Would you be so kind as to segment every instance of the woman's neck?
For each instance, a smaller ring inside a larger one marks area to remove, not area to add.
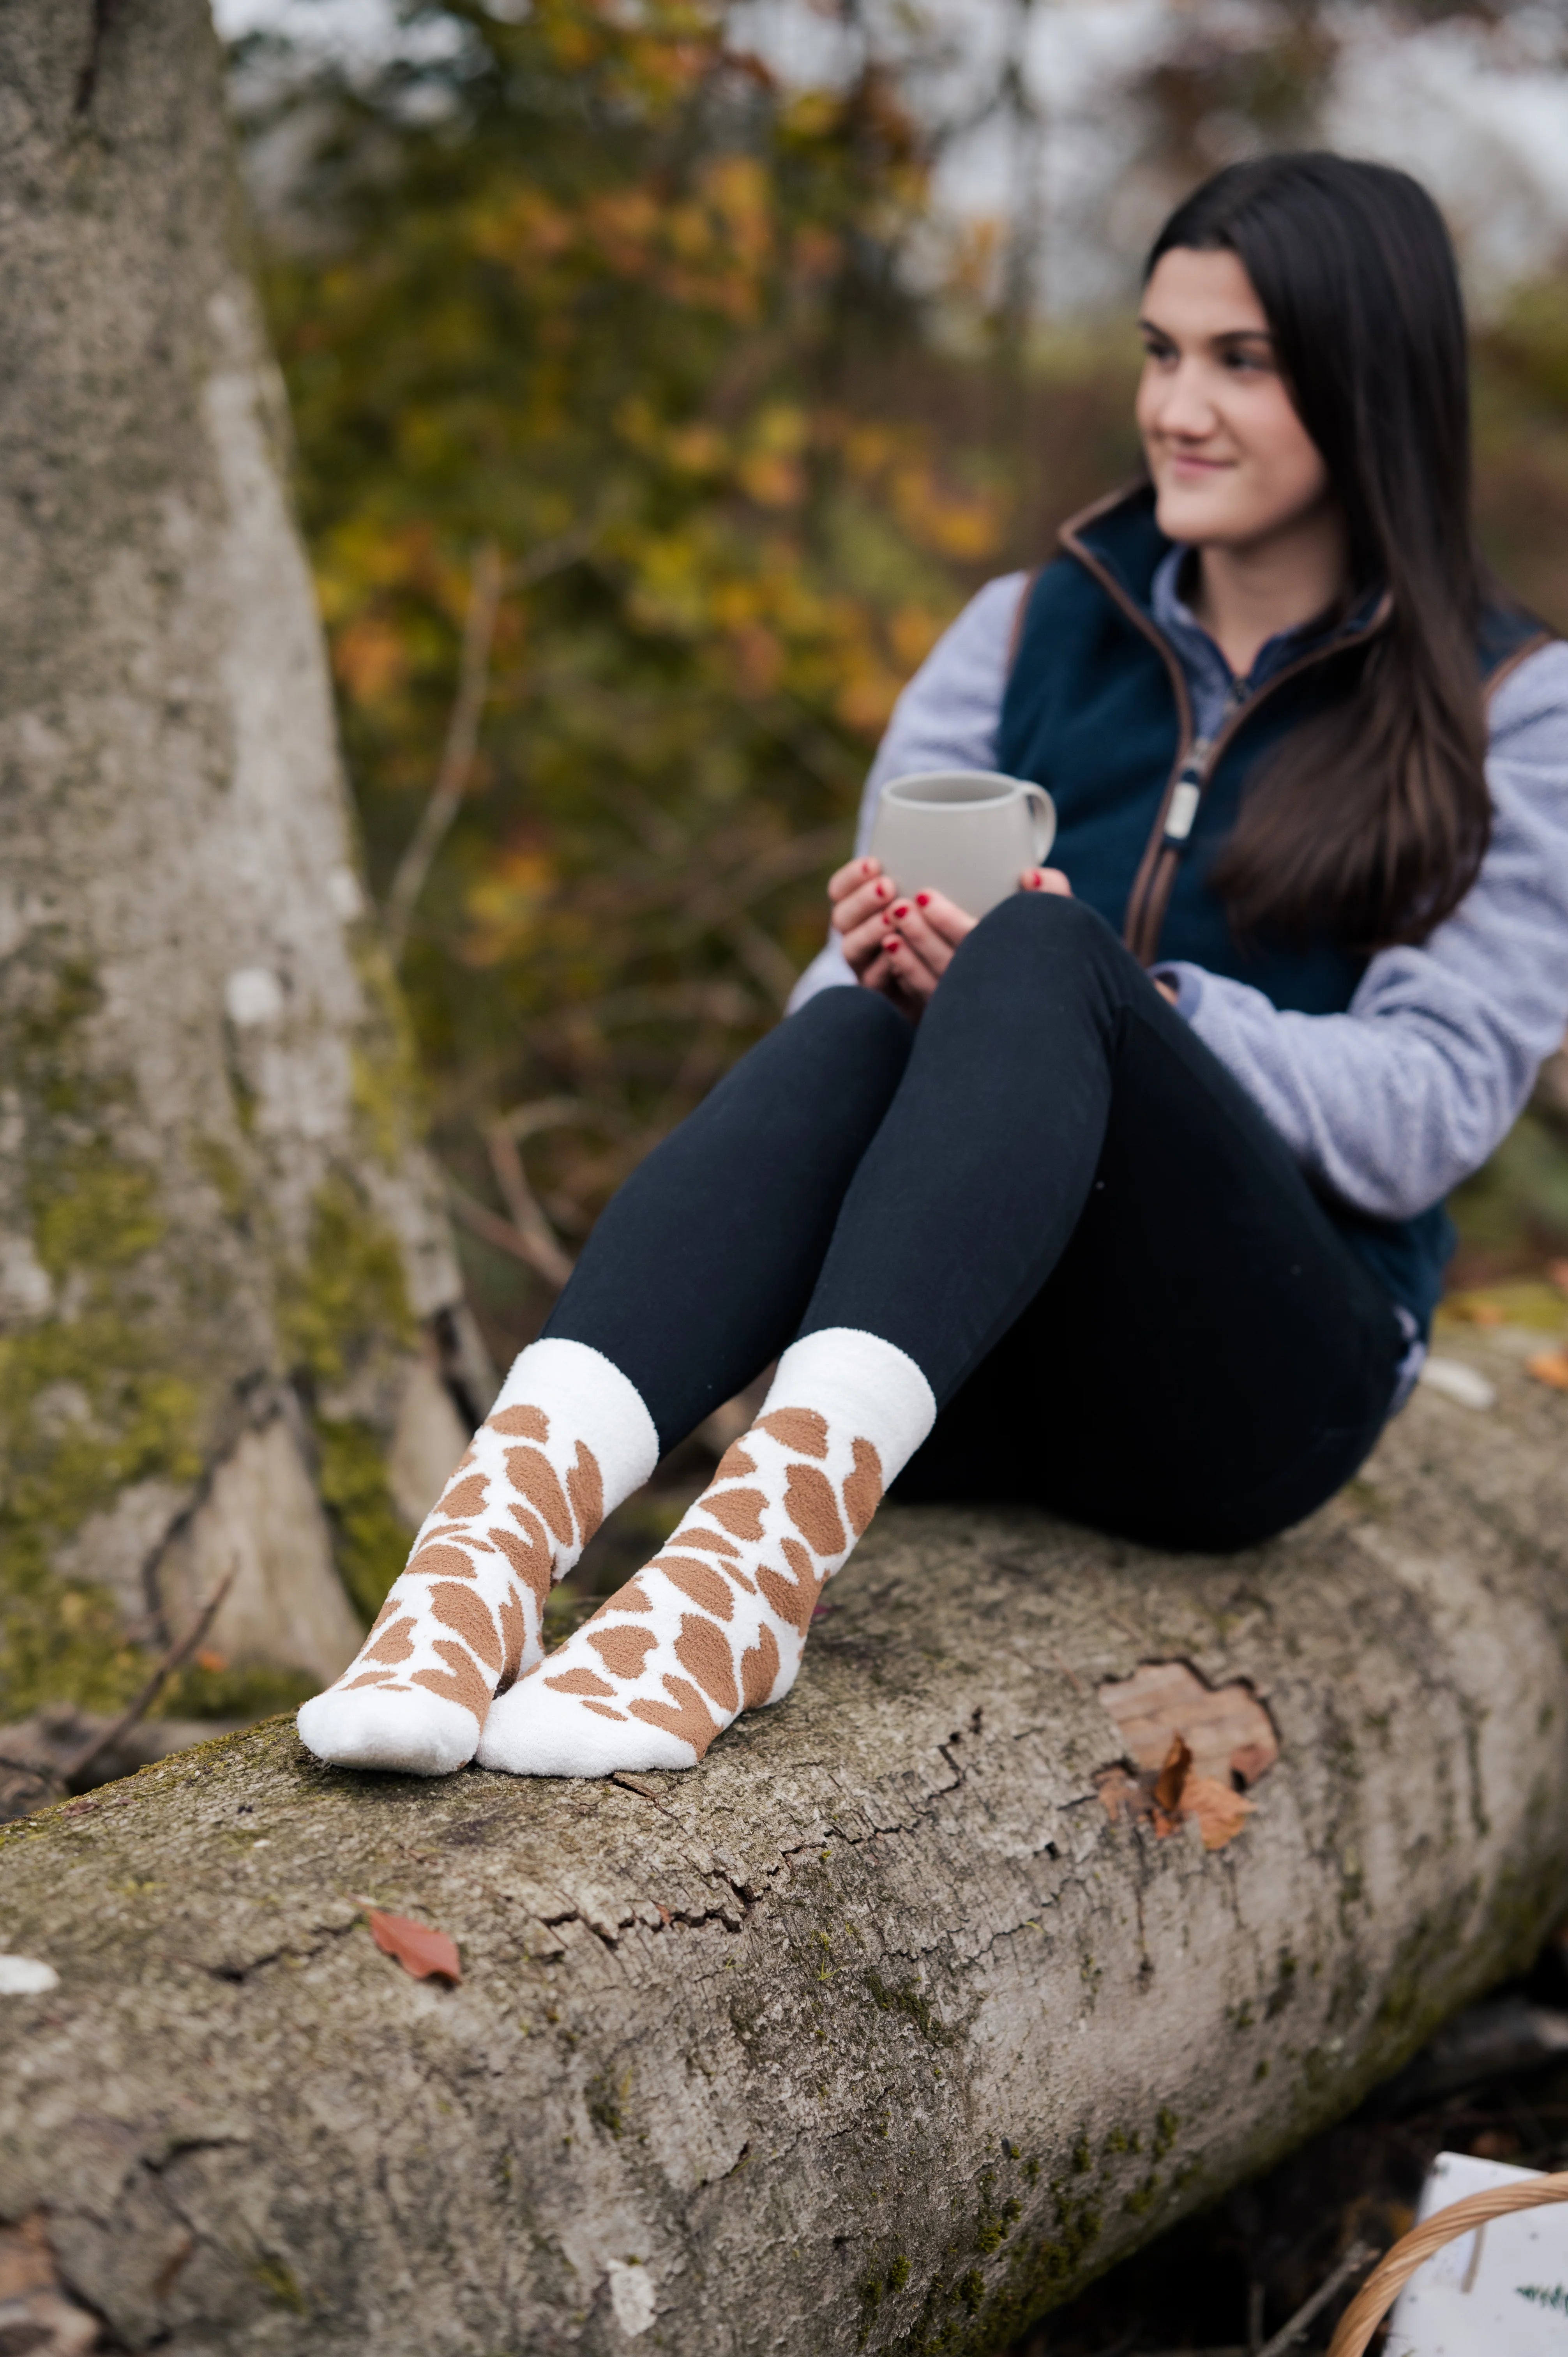
[[[1197,578],[1190,602],[1195,614],[1219,645],[1236,677],[1247,678],[1263,645],[1273,636],[1314,620],[1342,600],[1350,587],[1348,539],[1341,513],[1335,508],[1316,511],[1286,530],[1244,546],[1208,544],[1197,548]]]

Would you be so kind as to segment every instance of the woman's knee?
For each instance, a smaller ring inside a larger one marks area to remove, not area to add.
[[[1132,957],[1105,920],[1088,904],[1063,895],[1018,891],[990,910],[963,942],[953,972],[967,968],[978,981],[983,972],[1027,973],[1039,977],[1101,985],[1108,975],[1137,971]]]
[[[869,1071],[897,1080],[908,1060],[914,1039],[913,1025],[882,993],[863,987],[837,985],[820,991],[787,1019],[774,1038],[791,1034],[824,1063],[849,1074]]]

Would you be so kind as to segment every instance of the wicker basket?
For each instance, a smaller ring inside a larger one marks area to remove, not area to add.
[[[1568,2172],[1542,2175],[1529,2182],[1517,2182],[1472,2194],[1447,2206],[1403,2236],[1391,2249],[1362,2287],[1345,2314],[1330,2345],[1328,2357],[1363,2357],[1375,2331],[1407,2281],[1423,2264],[1447,2243],[1501,2215],[1568,2200]]]

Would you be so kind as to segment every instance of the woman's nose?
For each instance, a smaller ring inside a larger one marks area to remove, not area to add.
[[[1160,431],[1185,438],[1201,439],[1212,432],[1217,422],[1214,404],[1204,383],[1200,371],[1192,366],[1181,365],[1161,381],[1155,405],[1155,419]]]

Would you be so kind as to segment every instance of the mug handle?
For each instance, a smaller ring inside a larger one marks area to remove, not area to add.
[[[1030,807],[1030,821],[1033,836],[1033,864],[1043,866],[1053,845],[1057,830],[1057,813],[1052,797],[1039,784],[1028,783],[1024,786],[1025,797]]]

